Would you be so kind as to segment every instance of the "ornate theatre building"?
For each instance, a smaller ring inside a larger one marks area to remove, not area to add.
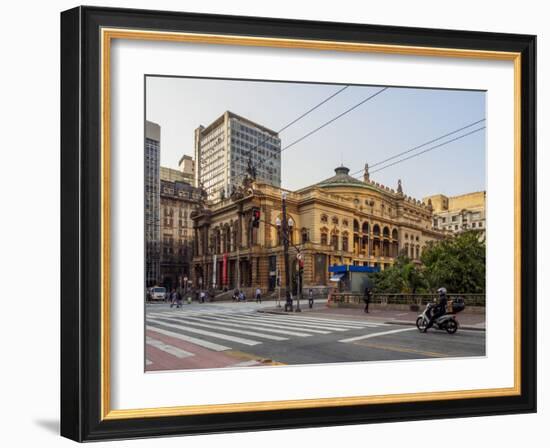
[[[370,180],[367,165],[362,180],[350,176],[348,168],[341,166],[335,169],[335,175],[321,182],[293,192],[255,181],[249,177],[238,190],[214,203],[203,201],[193,214],[194,226],[194,241],[193,276],[195,285],[214,288],[259,287],[264,291],[274,290],[277,284],[285,285],[284,259],[281,226],[283,193],[285,193],[289,232],[290,276],[294,285],[299,253],[303,261],[303,288],[328,285],[330,265],[357,265],[384,268],[393,264],[399,252],[406,253],[412,260],[419,260],[427,241],[443,239],[443,233],[433,229],[432,206],[404,195],[400,180],[396,191]],[[253,225],[253,210],[260,210],[260,220],[258,228]]]

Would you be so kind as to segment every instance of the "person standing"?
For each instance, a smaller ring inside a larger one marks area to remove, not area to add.
[[[365,313],[369,313],[369,305],[371,301],[372,297],[372,290],[368,285],[365,289],[364,294],[365,309],[364,310]]]
[[[258,287],[255,292],[255,297],[256,303],[261,303],[261,289]]]
[[[313,308],[314,301],[313,296],[313,289],[310,288],[308,292],[308,296],[309,306],[310,309]]]

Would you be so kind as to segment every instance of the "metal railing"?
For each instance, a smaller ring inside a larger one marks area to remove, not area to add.
[[[411,294],[399,293],[395,294],[381,293],[374,293],[370,303],[377,303],[383,305],[417,305],[421,306],[438,298],[438,294]],[[364,294],[358,293],[344,292],[346,293],[333,293],[330,300],[334,303],[343,304],[364,304]],[[451,293],[447,295],[450,301],[458,296],[463,298],[466,306],[476,306],[485,307],[485,294],[471,294]]]

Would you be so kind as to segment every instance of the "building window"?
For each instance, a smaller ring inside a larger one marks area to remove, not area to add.
[[[451,220],[453,221],[451,222],[456,222],[458,218],[458,215],[453,215],[455,216],[452,216]]]
[[[339,221],[337,217],[333,217],[332,220],[332,224],[338,225]]]
[[[333,234],[331,237],[331,246],[332,246],[334,251],[338,251],[339,242],[339,238],[337,234]]]
[[[346,235],[342,237],[342,250],[347,252],[348,250],[348,236]]]
[[[308,233],[307,229],[303,228],[301,232],[301,240],[302,244],[303,244],[307,243],[309,238],[308,237]]]
[[[344,227],[345,225],[346,227],[350,225],[349,224],[348,220],[344,219],[342,223]]]
[[[328,217],[326,215],[322,215],[321,218],[321,222],[323,223],[327,223],[328,221]]]
[[[328,237],[327,233],[323,232],[321,234],[321,245],[328,245]]]

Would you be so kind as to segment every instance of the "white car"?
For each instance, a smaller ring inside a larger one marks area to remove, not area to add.
[[[151,300],[159,300],[164,301],[166,297],[166,288],[157,286],[150,288],[150,296]]]

